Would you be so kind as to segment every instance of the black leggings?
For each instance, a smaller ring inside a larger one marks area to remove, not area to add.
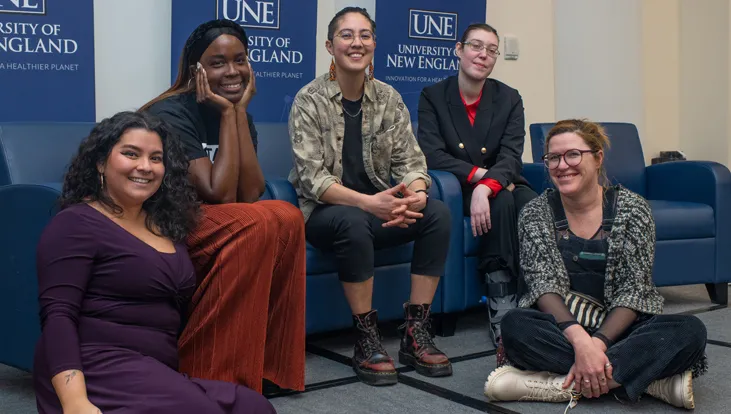
[[[697,317],[689,315],[641,315],[637,322],[630,326],[620,339],[607,350],[606,354],[613,366],[613,379],[623,386],[630,400],[635,402],[644,393],[652,381],[672,376],[689,370],[704,357],[707,334],[705,326]],[[574,349],[558,327],[553,315],[533,309],[515,309],[508,312],[502,319],[502,340],[507,358],[515,365],[523,369],[534,371],[546,371],[563,375],[569,372],[575,361]]]
[[[320,205],[313,211],[306,224],[306,239],[314,247],[335,253],[340,281],[354,283],[367,281],[374,275],[374,250],[396,246],[415,241],[411,270],[412,274],[438,277],[443,275],[449,246],[450,230],[450,211],[441,201],[430,199],[422,212],[425,216],[407,228],[392,227],[386,228],[382,227],[384,221],[356,207],[336,205]]]

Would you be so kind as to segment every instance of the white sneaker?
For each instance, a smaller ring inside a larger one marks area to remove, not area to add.
[[[669,404],[680,408],[695,409],[692,380],[692,371],[686,371],[686,372],[652,382],[649,386],[646,393]]]

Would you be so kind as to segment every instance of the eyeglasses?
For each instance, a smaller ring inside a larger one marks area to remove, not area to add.
[[[352,44],[357,36],[363,45],[371,45],[375,39],[375,35],[369,31],[362,31],[359,35],[355,35],[352,31],[344,30],[339,33],[334,35],[341,38],[344,42]]]
[[[499,50],[493,45],[486,45],[481,42],[472,41],[468,41],[463,43],[463,45],[468,45],[472,51],[480,53],[485,48],[487,55],[494,58],[500,55]],[[491,46],[493,48],[487,48]]]
[[[544,154],[542,158],[545,164],[549,169],[553,169],[557,168],[560,164],[561,159],[563,158],[566,164],[571,167],[576,167],[581,163],[584,153],[595,153],[599,150],[585,150],[571,149],[562,154],[550,153]]]

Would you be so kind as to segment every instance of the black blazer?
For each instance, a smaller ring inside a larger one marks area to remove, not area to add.
[[[511,184],[529,184],[521,175],[522,169],[522,156],[525,137],[525,124],[523,103],[518,91],[497,80],[487,78],[475,117],[474,128],[470,123],[460,95],[457,76],[452,76],[434,85],[424,88],[421,94],[418,109],[418,141],[426,157],[429,169],[447,171],[453,173],[465,187],[471,187],[467,180],[469,174],[475,165],[489,170],[482,178],[495,178],[504,188]]]

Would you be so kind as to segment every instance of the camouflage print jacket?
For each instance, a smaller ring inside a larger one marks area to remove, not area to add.
[[[292,144],[294,167],[288,176],[297,193],[300,208],[306,221],[317,204],[322,204],[320,197],[334,183],[342,184],[342,155],[345,124],[341,100],[342,95],[337,81],[329,81],[329,74],[317,78],[301,89],[294,99],[289,118],[289,134]],[[412,129],[409,112],[400,95],[394,88],[378,80],[366,80],[362,108],[362,134],[364,166],[366,173],[376,188],[385,190],[391,187],[391,179],[409,185],[417,179],[424,179],[428,188],[431,184],[424,155],[418,145]]]

